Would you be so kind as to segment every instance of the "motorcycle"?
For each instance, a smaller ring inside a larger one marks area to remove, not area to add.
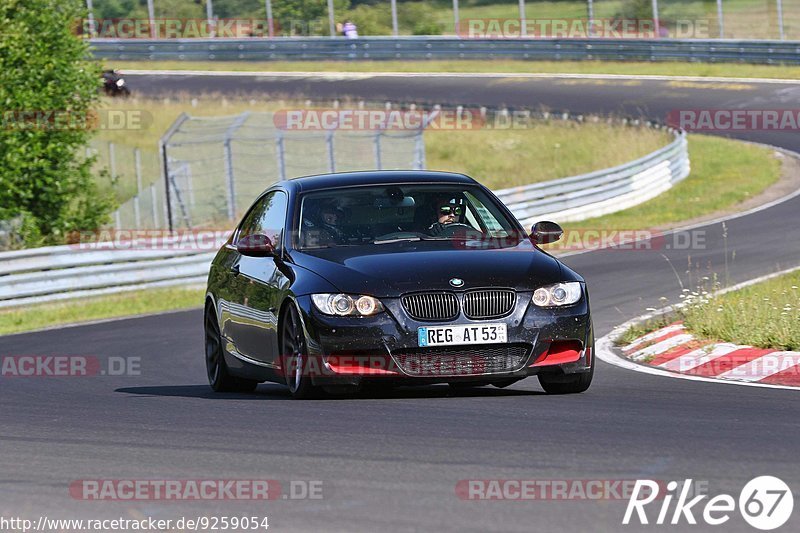
[[[106,95],[112,97],[118,97],[116,96],[126,97],[130,96],[131,92],[127,85],[125,80],[120,73],[111,69],[109,70],[104,70],[102,75],[103,89]]]

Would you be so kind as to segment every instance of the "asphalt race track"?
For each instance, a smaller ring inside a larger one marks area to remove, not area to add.
[[[799,426],[800,396],[794,391],[686,381],[641,374],[600,363],[591,390],[578,396],[545,396],[533,378],[502,390],[489,387],[456,394],[443,385],[325,401],[291,401],[283,387],[263,384],[255,394],[215,395],[207,388],[203,360],[202,312],[196,310],[0,338],[0,355],[80,355],[141,358],[141,376],[80,378],[0,378],[0,455],[3,467],[0,483],[0,513],[6,516],[93,517],[267,516],[275,531],[650,531],[754,531],[736,511],[724,526],[621,526],[625,500],[507,501],[464,501],[455,493],[458,480],[507,479],[568,480],[695,479],[707,484],[709,493],[738,495],[747,480],[760,475],[778,475],[800,495]],[[134,93],[157,95],[174,91],[261,95],[301,95],[312,98],[343,97],[436,103],[536,106],[579,112],[616,112],[662,119],[672,108],[799,108],[800,84],[489,78],[468,76],[343,79],[275,77],[129,76]],[[699,229],[706,245],[698,249],[606,250],[570,256],[564,261],[588,278],[597,336],[652,307],[660,307],[661,296],[677,301],[681,289],[713,271],[735,283],[800,264],[800,196],[770,208],[727,221],[727,239],[719,222]],[[81,501],[70,496],[68,486],[78,479],[259,479],[323,481],[323,498],[261,502]],[[746,133],[737,136],[800,151],[798,133]],[[797,510],[782,530],[800,530],[800,514]],[[657,515],[659,503],[648,509],[652,521]]]

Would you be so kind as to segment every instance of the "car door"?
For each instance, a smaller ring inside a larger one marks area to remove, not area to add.
[[[283,292],[287,289],[288,279],[279,267],[280,259],[273,257],[248,257],[235,252],[235,258],[231,265],[232,276],[230,298],[227,304],[228,320],[225,326],[225,335],[234,345],[237,352],[247,358],[271,367],[276,366],[278,354],[277,336],[278,308]],[[275,248],[278,258],[282,255],[283,239],[287,208],[287,194],[282,191],[274,191],[263,196],[246,217],[234,239],[234,244],[247,235],[256,234],[266,235]]]

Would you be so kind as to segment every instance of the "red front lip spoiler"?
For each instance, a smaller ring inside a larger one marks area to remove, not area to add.
[[[327,358],[327,365],[334,373],[344,375],[400,375],[400,373],[386,367],[393,365],[393,361],[387,357],[383,357],[379,358],[366,356],[341,356],[335,355]]]
[[[543,358],[529,366],[534,367],[557,365],[576,362],[580,359],[583,354],[583,344],[579,341],[574,340],[572,341],[555,341],[551,343],[550,347]],[[586,348],[587,364],[588,366],[591,355],[591,348]]]

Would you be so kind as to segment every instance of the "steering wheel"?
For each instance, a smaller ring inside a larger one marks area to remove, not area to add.
[[[455,222],[457,223],[453,223],[444,225],[438,236],[450,237],[454,235],[460,231],[467,230],[475,230],[472,226],[468,224]]]

